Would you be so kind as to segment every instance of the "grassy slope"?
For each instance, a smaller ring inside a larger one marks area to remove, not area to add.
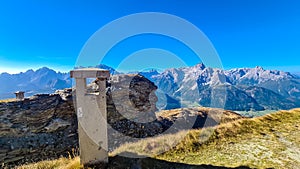
[[[159,156],[162,159],[192,164],[209,164],[221,166],[234,167],[243,165],[246,166],[258,168],[295,168],[300,167],[300,109],[289,111],[284,111],[269,115],[257,118],[237,121],[232,123],[224,124],[216,128],[213,135],[206,144],[198,144],[198,138],[204,130],[191,131],[189,134],[181,144],[177,145],[175,149]],[[184,147],[190,147],[187,149]]]
[[[175,162],[190,164],[210,164],[216,166],[224,166],[228,167],[247,166],[255,168],[300,168],[300,109],[295,109],[290,111],[283,111],[261,117],[250,119],[243,119],[233,122],[221,125],[215,128],[209,128],[197,130],[183,131],[174,135],[165,135],[154,138],[147,139],[133,144],[127,144],[122,146],[110,155],[115,155],[124,152],[132,152],[138,154],[148,155],[155,154],[172,149],[159,155],[154,155],[154,158]],[[24,169],[53,168],[57,169],[64,168],[81,168],[78,157],[70,160],[64,158],[53,161],[46,161],[21,167],[18,169]],[[175,140],[182,140],[179,144],[175,145]],[[200,143],[204,139],[208,139],[208,141]],[[211,133],[212,135],[208,138]]]
[[[250,119],[244,119],[221,125],[215,128],[208,128],[200,130],[191,130],[185,137],[183,132],[179,133],[175,135],[163,136],[153,139],[144,140],[135,144],[128,144],[118,149],[113,153],[117,154],[125,151],[134,152],[138,154],[148,154],[161,152],[161,147],[169,141],[172,146],[172,141],[183,138],[181,142],[172,149],[155,157],[156,158],[173,162],[177,162],[191,164],[209,164],[217,166],[235,167],[242,166],[247,166],[257,168],[300,168],[300,109],[295,109],[290,111],[283,111],[261,117]],[[207,142],[201,143],[201,140],[205,139],[212,133]]]

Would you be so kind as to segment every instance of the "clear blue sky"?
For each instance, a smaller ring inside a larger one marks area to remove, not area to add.
[[[34,1],[11,0],[0,2],[0,72],[18,72],[31,68],[35,69],[44,66],[63,71],[67,71],[73,68],[80,51],[84,44],[93,33],[106,24],[122,16],[139,12],[163,12],[179,16],[194,24],[204,32],[214,45],[225,68],[262,66],[266,68],[300,72],[300,1],[296,0],[185,0],[113,0],[64,1],[54,0]],[[132,52],[146,48],[160,48],[168,50],[179,47],[173,43],[162,43],[168,40],[160,40],[153,36],[148,36],[148,42],[138,48],[134,45],[144,41],[136,37],[128,41],[127,48],[131,48]],[[114,62],[110,62],[114,67]],[[192,65],[197,63],[188,63]]]

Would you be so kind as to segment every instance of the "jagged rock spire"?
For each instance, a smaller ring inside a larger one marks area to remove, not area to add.
[[[206,67],[203,63],[199,63],[194,66],[195,67],[198,69],[201,69],[202,70],[206,68]]]

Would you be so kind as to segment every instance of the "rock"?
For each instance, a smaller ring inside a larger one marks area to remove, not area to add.
[[[21,163],[30,162],[61,157],[61,155],[66,156],[74,149],[78,148],[77,121],[72,101],[71,103],[61,98],[60,94],[41,94],[22,101],[16,101],[5,103],[0,103],[0,145],[1,149],[0,154],[0,163],[4,163],[11,166]],[[60,93],[66,98],[70,98],[70,89]],[[69,136],[70,132],[74,135]]]
[[[46,132],[53,132],[59,130],[57,129],[62,129],[66,128],[66,127],[71,125],[71,123],[67,121],[65,121],[61,119],[57,118],[59,119],[53,119],[51,123],[50,121],[50,124],[44,128],[48,131]]]

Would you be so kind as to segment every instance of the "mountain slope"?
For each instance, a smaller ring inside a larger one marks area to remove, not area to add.
[[[217,85],[219,86],[208,87],[203,90],[199,91],[201,96],[199,100],[200,105],[202,105],[208,107],[213,104],[215,107],[219,107],[223,106],[227,109],[231,110],[244,111],[248,111],[253,109],[256,110],[264,110],[264,107],[260,106],[260,105],[253,97],[249,96],[246,92],[235,87],[231,85]],[[212,98],[210,97],[215,97],[214,102],[216,103],[212,103]],[[225,95],[221,93],[226,93],[226,97],[223,96]]]
[[[264,109],[268,109],[273,110],[271,109],[276,109],[279,107],[282,109],[288,109],[292,107],[296,107],[300,105],[298,104],[292,100],[288,99],[287,99],[283,96],[273,91],[262,87],[255,86],[251,86],[244,89],[244,91],[250,96],[256,100]]]
[[[300,118],[300,108],[288,111],[282,111],[260,117],[249,119],[242,119],[217,126],[213,128],[207,128],[195,130],[190,130],[186,136],[184,132],[175,134],[160,136],[143,140],[136,143],[125,144],[111,154],[121,154],[125,152],[142,155],[149,155],[156,158],[172,162],[196,165],[204,164],[208,164],[216,166],[232,167],[245,166],[253,168],[283,168],[292,169],[300,167],[300,132],[299,128]],[[173,147],[172,149],[156,156],[154,152],[161,152],[162,146],[167,147]],[[181,139],[180,143],[176,145],[171,144],[173,139]]]

